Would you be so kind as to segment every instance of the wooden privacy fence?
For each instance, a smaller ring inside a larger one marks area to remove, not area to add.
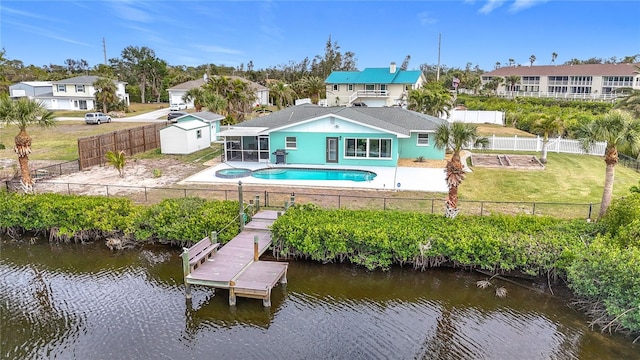
[[[160,147],[160,139],[159,130],[167,125],[163,123],[157,123],[133,128],[120,130],[100,135],[82,138],[78,138],[79,169],[82,170],[92,166],[105,164],[106,161],[105,154],[110,151],[117,152],[124,151],[125,155],[130,156],[139,153],[155,149]]]

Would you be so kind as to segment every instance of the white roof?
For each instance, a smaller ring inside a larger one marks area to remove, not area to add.
[[[232,127],[225,130],[218,132],[217,136],[221,137],[232,136],[256,136],[269,128],[265,127],[238,127],[234,128]]]
[[[177,122],[171,126],[174,126],[184,130],[190,130],[200,128],[207,127],[210,125],[199,120],[190,120],[188,121]]]
[[[52,83],[47,81],[24,81],[26,82],[21,82],[27,85],[36,87],[41,86],[52,86]]]

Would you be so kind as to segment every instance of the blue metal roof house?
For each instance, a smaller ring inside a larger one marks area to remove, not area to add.
[[[404,105],[409,90],[420,88],[426,82],[426,78],[421,70],[398,70],[392,61],[389,68],[366,68],[362,71],[334,71],[325,79],[327,106],[351,106],[355,104],[360,105],[364,104],[369,107],[400,106]]]
[[[223,126],[217,136],[223,139],[225,161],[323,165],[397,166],[399,158],[444,159],[445,151],[434,147],[434,135],[438,126],[447,121],[435,117],[411,111],[398,107],[387,108],[365,107],[324,107],[308,104],[286,108],[286,109],[232,126]]]

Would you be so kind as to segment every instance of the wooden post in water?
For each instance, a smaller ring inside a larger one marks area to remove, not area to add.
[[[235,306],[236,304],[236,298],[234,289],[235,283],[233,280],[229,282],[229,305],[231,306]]]
[[[256,261],[256,263],[259,259],[259,239],[258,235],[255,235],[254,238],[254,261]]]
[[[244,213],[243,198],[242,183],[240,180],[238,183],[239,209],[239,214],[240,220],[239,218],[240,224],[240,231],[243,231],[245,223],[244,222]]]
[[[183,252],[181,256],[182,257],[183,267],[183,273],[185,285],[185,294],[187,299],[191,299],[191,287],[189,283],[187,283],[186,278],[189,274],[190,273],[189,258],[188,250],[187,248],[183,248]]]

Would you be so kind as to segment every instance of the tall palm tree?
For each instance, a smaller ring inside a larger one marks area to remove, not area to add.
[[[536,61],[536,57],[535,55],[531,55],[529,59],[531,67],[532,65],[533,67],[534,62]]]
[[[46,109],[42,103],[26,98],[21,98],[15,101],[5,96],[0,98],[0,121],[8,125],[15,125],[19,128],[19,132],[15,139],[15,145],[14,150],[18,156],[21,174],[21,182],[25,192],[30,192],[33,188],[33,180],[30,173],[28,163],[29,155],[32,151],[31,146],[32,140],[31,136],[27,133],[27,128],[32,125],[36,125],[42,127],[49,127],[57,125],[53,112]]]
[[[118,104],[119,99],[116,93],[117,89],[116,85],[112,79],[104,77],[99,77],[93,84],[96,91],[94,95],[96,97],[96,101],[102,104],[104,114],[108,112],[109,105]]]
[[[606,147],[604,156],[604,160],[606,164],[605,181],[599,214],[599,219],[604,215],[611,202],[613,190],[615,171],[615,167],[618,163],[619,159],[618,154],[618,148],[625,146],[635,152],[640,150],[640,120],[634,118],[630,113],[623,110],[615,109],[597,118],[589,124],[585,125],[580,129],[579,136],[585,150],[588,151],[595,141],[606,141]]]
[[[281,109],[282,107],[293,103],[294,98],[296,95],[294,90],[282,81],[278,81],[269,85],[269,92],[270,96],[274,99],[274,102],[278,109]]]
[[[447,185],[449,189],[449,193],[446,203],[446,211],[445,215],[448,217],[455,217],[459,211],[458,206],[458,187],[465,178],[464,169],[460,157],[461,150],[466,146],[471,146],[474,148],[485,148],[488,144],[488,138],[477,135],[477,125],[459,122],[453,122],[452,124],[444,123],[437,128],[435,136],[435,148],[448,150],[452,151],[452,157],[448,161],[445,169]]]
[[[538,134],[542,134],[543,138],[542,145],[542,154],[540,160],[541,163],[546,164],[547,162],[547,151],[549,139],[550,136],[554,136],[558,134],[562,131],[564,127],[564,123],[559,113],[550,113],[541,115],[533,124],[532,128],[533,132]]]
[[[182,97],[182,100],[186,103],[193,102],[195,108],[197,112],[200,112],[203,107],[203,103],[205,95],[205,91],[200,87],[190,88]]]
[[[555,64],[555,60],[557,59],[558,55],[556,52],[553,52],[551,56],[551,63],[554,64]]]

